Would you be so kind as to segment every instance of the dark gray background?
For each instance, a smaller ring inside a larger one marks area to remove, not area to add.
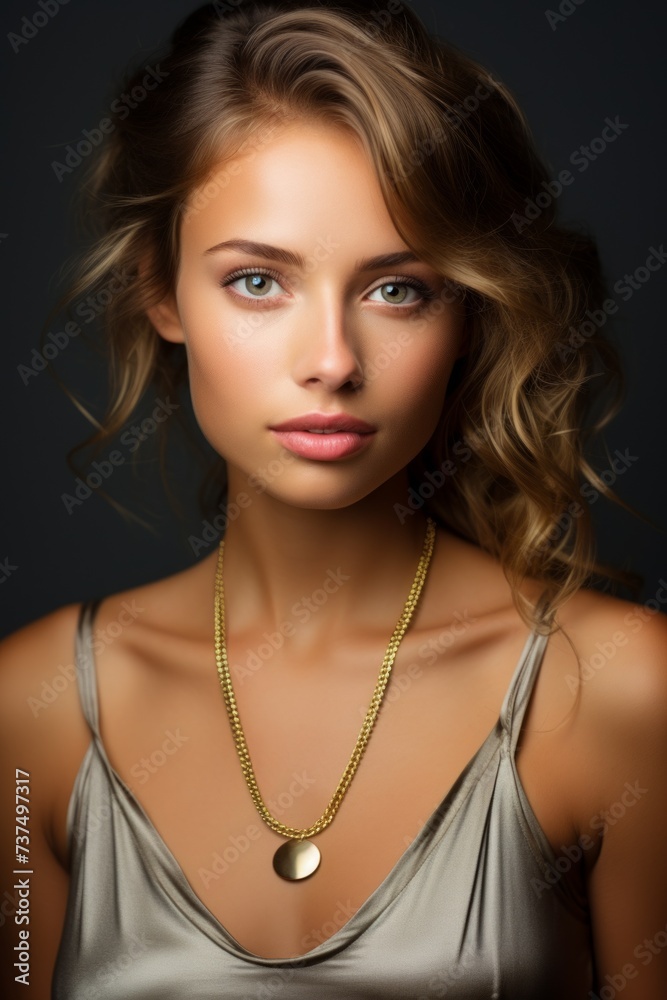
[[[153,509],[153,533],[126,521],[96,494],[68,515],[60,495],[73,489],[73,478],[64,461],[67,450],[90,432],[88,424],[45,371],[23,385],[16,366],[29,363],[49,310],[62,288],[57,274],[77,245],[71,206],[80,174],[76,170],[59,182],[50,165],[100,121],[115,94],[114,87],[127,66],[151,62],[177,22],[199,4],[175,0],[71,0],[15,54],[7,37],[39,9],[37,0],[11,0],[0,13],[5,118],[2,131],[6,153],[0,247],[4,310],[2,350],[3,510],[0,555],[1,631],[5,634],[63,604],[119,590],[175,571],[195,561],[187,536],[202,529],[196,505],[192,462],[174,458],[186,512],[180,520],[163,500],[153,449],[142,455],[138,478],[123,466],[108,483],[113,496],[138,511]],[[468,0],[456,3],[413,0],[412,5],[430,27],[481,61],[513,91],[524,109],[553,176],[570,167],[576,179],[559,200],[564,219],[581,222],[597,239],[610,283],[643,264],[651,247],[667,240],[664,173],[664,42],[667,16],[655,3],[599,0],[559,4],[573,12],[553,29],[545,17],[546,0]],[[615,484],[621,496],[658,525],[657,529],[599,499],[593,507],[601,558],[644,574],[644,599],[655,595],[667,573],[666,528],[667,489],[663,467],[665,356],[664,293],[666,266],[622,305],[613,327],[628,373],[629,396],[623,410],[606,431],[607,446],[637,457]],[[58,360],[58,372],[100,412],[105,375],[95,355],[74,339]],[[600,135],[606,116],[630,125],[583,174],[568,162],[573,151]]]

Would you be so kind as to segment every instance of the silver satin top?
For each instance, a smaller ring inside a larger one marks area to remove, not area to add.
[[[461,1000],[585,1000],[596,984],[587,904],[568,885],[523,791],[515,765],[515,747],[548,638],[530,633],[505,696],[498,721],[433,814],[378,888],[333,936],[297,959],[261,958],[243,948],[199,899],[180,867],[137,800],[110,765],[100,738],[91,626],[97,603],[83,605],[76,638],[77,680],[83,712],[93,735],[75,781],[67,818],[71,858],[71,886],[53,982],[52,1000],[321,1000],[424,1000],[447,996]]]

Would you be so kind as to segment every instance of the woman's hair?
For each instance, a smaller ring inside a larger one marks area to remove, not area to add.
[[[375,169],[390,217],[404,242],[446,279],[443,295],[428,306],[434,316],[456,297],[465,303],[467,351],[454,367],[437,432],[409,466],[410,492],[396,514],[402,521],[419,509],[500,559],[522,618],[534,628],[550,631],[554,610],[597,575],[636,587],[637,575],[597,564],[589,504],[582,498],[583,481],[623,506],[584,456],[584,445],[617,411],[625,388],[617,352],[601,334],[607,293],[594,240],[557,223],[555,186],[537,152],[527,122],[507,88],[477,63],[429,32],[405,2],[376,0],[227,0],[197,9],[174,33],[169,54],[127,81],[123,89],[137,100],[111,105],[117,109],[87,182],[87,211],[99,227],[99,237],[83,260],[65,302],[70,305],[120,272],[129,278],[104,312],[111,378],[108,411],[86,443],[101,448],[122,428],[151,384],[164,393],[175,392],[188,375],[184,347],[161,339],[144,312],[173,290],[178,265],[180,230],[229,180],[224,161],[260,148],[281,126],[313,121],[349,130],[358,137]],[[543,582],[542,598],[533,606],[517,590],[527,576]],[[616,393],[593,422],[593,404],[612,386]]]

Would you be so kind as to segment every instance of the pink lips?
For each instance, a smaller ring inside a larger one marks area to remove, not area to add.
[[[318,460],[332,460],[354,454],[365,447],[370,441],[376,429],[371,425],[364,421],[344,413],[330,415],[318,413],[311,413],[291,419],[270,428],[285,448],[302,457]]]

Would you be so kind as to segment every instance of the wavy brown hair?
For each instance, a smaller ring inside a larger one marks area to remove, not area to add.
[[[230,0],[198,9],[175,31],[169,53],[158,62],[162,81],[128,114],[115,114],[110,134],[95,161],[86,185],[87,211],[100,228],[67,296],[69,307],[119,268],[133,277],[105,310],[105,323],[111,375],[108,411],[85,443],[99,450],[123,427],[151,383],[167,394],[187,379],[184,348],[161,339],[144,313],[173,289],[179,258],[179,233],[192,211],[204,209],[207,195],[224,184],[224,159],[256,149],[283,125],[309,120],[349,130],[359,138],[373,165],[390,215],[403,241],[447,280],[444,295],[462,295],[466,308],[467,353],[454,367],[437,433],[409,466],[412,507],[407,498],[403,518],[420,504],[442,524],[500,559],[523,620],[543,631],[552,629],[555,610],[575,591],[601,577],[637,588],[637,575],[597,564],[590,512],[585,502],[572,514],[583,480],[626,508],[587,461],[584,446],[617,412],[625,388],[617,351],[601,334],[598,314],[607,293],[594,240],[556,222],[556,199],[542,196],[540,213],[525,214],[527,202],[548,189],[550,175],[536,150],[527,122],[507,88],[475,61],[427,31],[417,16],[400,1]],[[545,585],[536,607],[519,594],[520,583],[531,576]],[[612,396],[593,423],[593,403],[612,389]],[[144,68],[125,83],[125,91],[140,85]],[[442,297],[428,308],[443,308]]]

